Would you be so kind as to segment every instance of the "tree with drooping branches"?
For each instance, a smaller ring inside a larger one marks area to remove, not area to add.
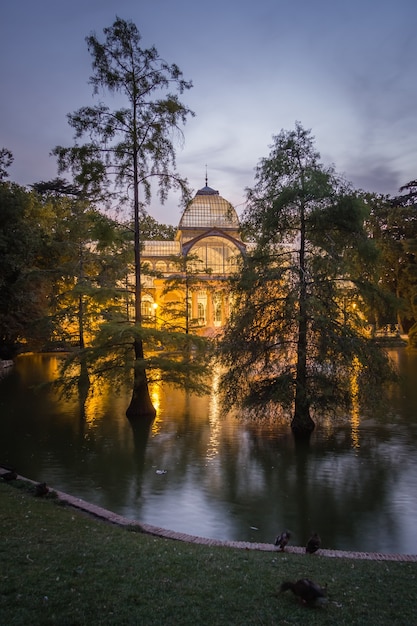
[[[331,167],[327,168],[321,163],[310,132],[297,123],[295,129],[275,135],[269,156],[261,160],[256,170],[255,186],[248,190],[248,206],[243,218],[244,231],[254,241],[254,250],[244,259],[241,270],[232,283],[235,306],[220,349],[225,372],[222,379],[222,388],[229,406],[233,404],[250,410],[257,415],[275,415],[278,407],[291,414],[291,428],[297,438],[308,438],[315,427],[315,415],[342,407],[349,408],[354,400],[369,398],[372,388],[379,390],[381,382],[392,374],[387,357],[366,334],[366,320],[362,314],[363,305],[376,290],[373,271],[377,252],[363,225],[368,209],[361,197]]]
[[[149,393],[147,375],[147,361],[144,354],[144,332],[141,310],[141,220],[155,187],[162,202],[166,200],[169,189],[179,190],[185,200],[188,192],[187,181],[176,172],[176,138],[182,140],[182,127],[192,112],[177,96],[192,87],[191,82],[185,80],[178,66],[164,61],[153,46],[147,49],[141,48],[141,36],[135,24],[117,17],[112,26],[105,28],[103,42],[93,33],[86,39],[92,62],[93,71],[90,81],[95,95],[108,92],[121,107],[113,109],[101,102],[94,106],[85,106],[67,117],[75,132],[75,145],[71,147],[56,146],[54,153],[58,159],[60,171],[71,170],[75,180],[91,197],[108,199],[116,189],[122,202],[129,205],[133,213],[134,231],[135,305],[135,320],[130,330],[131,342],[134,355],[133,393],[126,415],[130,418],[155,416],[155,412]],[[85,144],[77,142],[87,137]]]

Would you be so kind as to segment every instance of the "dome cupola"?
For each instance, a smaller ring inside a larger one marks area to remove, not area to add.
[[[179,230],[207,228],[217,228],[223,230],[231,229],[235,230],[239,228],[239,220],[236,212],[231,203],[219,195],[219,192],[208,186],[206,180],[206,186],[199,190],[184,211],[179,224]]]

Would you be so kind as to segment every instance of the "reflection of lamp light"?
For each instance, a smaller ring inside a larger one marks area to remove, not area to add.
[[[212,381],[212,390],[210,396],[209,414],[210,432],[210,438],[208,443],[206,456],[208,459],[212,459],[217,455],[220,443],[221,435],[221,429],[219,415],[220,415],[219,406],[219,399],[218,390],[220,377],[218,372],[214,371]]]
[[[352,373],[350,383],[351,399],[352,403],[351,416],[351,427],[352,447],[356,449],[360,449],[360,433],[359,429],[360,425],[360,415],[359,392],[359,384],[358,379],[361,367],[359,359],[355,356],[352,362]]]

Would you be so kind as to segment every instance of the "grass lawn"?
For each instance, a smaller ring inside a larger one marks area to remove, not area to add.
[[[320,556],[257,551],[189,544],[130,531],[86,516],[50,498],[36,498],[21,480],[8,485],[0,479],[0,626],[25,625],[176,625],[254,625],[315,624],[337,626],[352,624],[371,626],[392,625],[417,626],[417,562],[363,561]],[[280,584],[287,579],[293,581],[306,576],[322,585],[328,584],[329,601],[325,607],[305,608],[290,591],[279,594]]]

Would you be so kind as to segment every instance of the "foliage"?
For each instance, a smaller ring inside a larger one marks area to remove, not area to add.
[[[311,412],[347,409],[354,401],[368,399],[373,388],[379,391],[380,383],[390,375],[388,359],[366,335],[367,320],[363,318],[362,307],[376,290],[373,269],[378,254],[363,227],[368,209],[359,196],[331,169],[321,165],[310,134],[297,123],[295,131],[281,132],[274,140],[269,157],[262,160],[256,171],[256,186],[248,191],[248,208],[244,216],[244,227],[257,243],[255,251],[247,257],[232,287],[235,295],[235,309],[221,345],[221,360],[226,369],[222,386],[228,401],[254,410],[258,415],[281,407],[292,414],[292,429],[295,434],[306,436],[314,427]]]
[[[96,209],[85,199],[77,188],[60,179],[54,181],[38,183],[33,186],[42,197],[48,199],[53,209],[55,219],[52,227],[51,244],[55,249],[55,264],[50,271],[54,278],[54,286],[49,305],[49,314],[54,326],[54,337],[62,342],[83,347],[92,337],[104,320],[110,318],[122,308],[126,310],[126,293],[120,286],[121,280],[126,276],[127,268],[132,261],[131,244],[128,231]]]
[[[0,148],[0,182],[4,181],[9,175],[7,170],[12,164],[14,159],[11,151],[6,148]]]
[[[196,255],[192,254],[183,255],[170,257],[170,261],[177,271],[165,279],[165,284],[162,294],[165,303],[161,313],[163,323],[168,326],[187,333],[198,328],[199,324],[199,320],[190,318],[192,294],[201,288],[203,274],[205,278],[204,283],[204,289],[211,288],[206,276],[211,273],[210,268],[204,267],[203,261]]]
[[[400,187],[399,191],[404,193],[394,199],[394,204],[404,206],[411,206],[415,208],[417,201],[417,180],[413,180]]]
[[[395,198],[387,198],[375,196],[368,196],[367,200],[371,208],[368,228],[380,252],[380,284],[391,295],[391,299],[387,300],[384,308],[377,310],[379,326],[398,323],[401,332],[407,332],[417,318],[417,265],[416,258],[417,248],[416,244],[417,236],[417,184],[414,180],[399,189],[407,192]]]
[[[185,389],[192,393],[199,395],[209,393],[209,368],[210,358],[209,347],[205,339],[193,334],[189,334],[167,327],[158,328],[153,325],[136,325],[128,321],[122,316],[113,316],[113,320],[102,323],[90,345],[81,350],[71,352],[62,363],[61,376],[54,384],[66,393],[71,393],[77,385],[82,397],[84,380],[83,375],[86,368],[91,386],[90,392],[98,394],[104,380],[110,382],[115,394],[125,385],[133,369],[146,370],[148,383],[167,384]],[[140,341],[144,346],[145,355],[140,359],[135,359],[131,347],[133,341]]]
[[[192,111],[179,101],[178,95],[167,92],[172,87],[181,94],[192,85],[184,79],[177,65],[168,65],[159,55],[155,47],[141,49],[141,36],[134,23],[117,18],[112,26],[104,29],[104,43],[93,34],[86,38],[92,58],[93,73],[90,79],[95,95],[103,90],[125,102],[126,106],[113,110],[104,104],[83,107],[67,117],[75,132],[75,141],[87,137],[87,143],[68,148],[57,146],[53,152],[58,158],[60,171],[71,170],[75,180],[85,193],[93,194],[97,197],[109,197],[112,183],[121,194],[121,200],[133,208],[134,233],[135,301],[135,322],[140,327],[142,323],[141,308],[141,217],[144,205],[150,203],[153,179],[157,181],[159,197],[164,201],[170,188],[177,188],[187,196],[187,183],[177,174],[174,139],[183,137],[180,128]],[[150,399],[145,371],[138,366],[143,364],[143,345],[140,332],[135,337],[132,347],[135,354],[135,363],[132,401],[128,411],[130,417],[155,415]],[[138,196],[141,189],[143,200]]]
[[[51,247],[51,226],[52,214],[50,206],[39,201],[37,195],[15,184],[2,182],[0,186],[0,255],[2,260],[0,268],[0,356],[10,358],[18,348],[19,343],[25,342],[30,349],[35,349],[40,346],[51,331],[47,316],[48,300],[51,286],[49,268],[54,265],[55,257]]]
[[[176,232],[176,227],[159,223],[158,221],[148,214],[142,214],[140,222],[140,230],[141,240],[145,241],[150,240],[167,240],[171,241],[174,240]]]
[[[2,530],[2,554],[0,620],[1,624],[76,624],[125,625],[171,623],[188,625],[201,624],[231,625],[236,624],[293,624],[315,626],[378,624],[382,626],[408,625],[415,623],[415,582],[417,567],[415,562],[380,561],[332,558],[256,550],[245,550],[169,540],[104,523],[47,500],[38,499],[19,489],[0,483],[0,518]],[[280,584],[285,580],[294,580],[307,576],[322,585],[328,584],[329,603],[322,608],[310,609],[303,606],[290,593],[278,594]]]
[[[53,199],[68,197],[80,198],[82,194],[81,190],[76,186],[63,179],[58,177],[50,181],[42,181],[35,183],[31,186],[42,198]]]
[[[90,80],[95,96],[105,88],[109,93],[123,95],[129,106],[113,111],[104,104],[84,107],[68,117],[70,125],[74,128],[76,140],[86,135],[90,139],[89,143],[68,148],[57,146],[54,151],[62,171],[72,169],[77,183],[85,190],[101,195],[104,188],[108,194],[109,175],[123,192],[123,200],[127,199],[125,183],[138,177],[144,192],[144,202],[149,202],[151,197],[151,178],[157,176],[159,185],[158,190],[162,201],[166,199],[168,191],[173,184],[183,191],[187,191],[183,180],[169,167],[175,167],[175,156],[172,133],[180,133],[179,124],[185,122],[190,110],[179,101],[177,96],[169,93],[162,98],[155,97],[158,93],[173,86],[181,93],[191,87],[191,83],[184,80],[181,72],[175,64],[169,65],[160,57],[155,47],[144,49],[140,48],[141,36],[134,23],[117,18],[112,26],[103,29],[105,40],[103,44],[93,33],[85,39],[92,58],[93,73]]]

